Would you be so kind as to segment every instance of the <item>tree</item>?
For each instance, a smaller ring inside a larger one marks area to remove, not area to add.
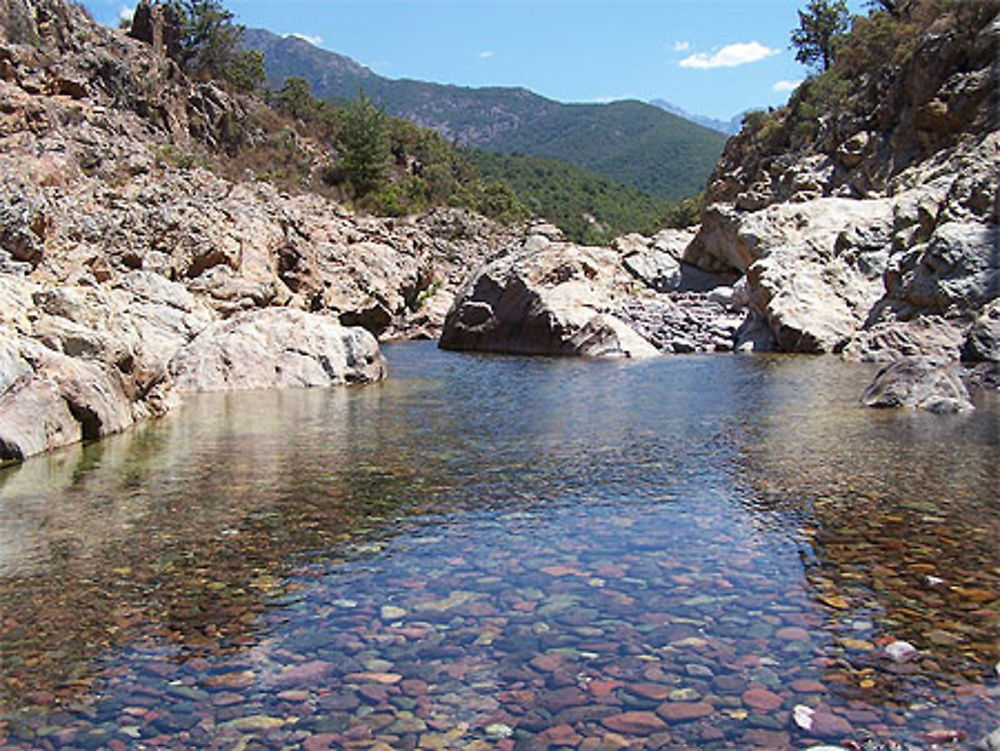
[[[317,114],[320,105],[312,95],[310,84],[303,78],[294,76],[286,77],[283,87],[276,95],[276,104],[279,109],[287,113],[293,117],[306,120]]]
[[[343,111],[338,145],[340,152],[340,168],[353,189],[355,197],[362,197],[380,188],[387,179],[391,154],[388,118],[383,110],[376,107],[361,90],[357,100],[346,105]]]
[[[808,66],[820,62],[823,70],[827,70],[833,62],[836,42],[848,29],[850,18],[845,0],[809,0],[805,10],[798,11],[799,19],[799,27],[791,32],[792,47],[796,49],[796,60]]]
[[[898,16],[902,10],[906,0],[868,0],[865,6],[883,10],[894,16]]]
[[[241,42],[245,27],[233,23],[233,14],[225,8],[219,0],[169,0],[169,4],[180,18],[180,39],[178,61],[186,71],[228,82],[239,91],[248,92],[258,88],[265,79],[263,57],[260,52],[243,50]]]

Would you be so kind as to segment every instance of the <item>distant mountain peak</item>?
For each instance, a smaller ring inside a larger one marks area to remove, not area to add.
[[[278,89],[289,75],[307,79],[316,97],[338,100],[354,99],[361,88],[389,114],[438,131],[445,137],[467,146],[503,153],[515,152],[558,159],[660,196],[678,199],[702,190],[726,141],[718,132],[654,106],[635,100],[598,104],[590,103],[562,104],[521,87],[471,87],[383,77],[346,56],[318,48],[300,36],[281,36],[262,29],[247,29],[243,44],[264,53],[266,73],[271,86]]]
[[[703,126],[727,135],[733,135],[740,131],[743,113],[738,114],[728,121],[721,120],[702,115],[690,113],[681,107],[663,99],[653,99],[648,103],[666,111]]]

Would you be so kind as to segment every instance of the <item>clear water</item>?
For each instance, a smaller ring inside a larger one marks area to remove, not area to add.
[[[980,394],[975,414],[946,416],[864,410],[855,402],[872,369],[827,358],[714,356],[614,362],[457,355],[418,343],[387,346],[391,379],[367,388],[198,396],[173,415],[120,436],[0,470],[0,744],[15,748],[804,748],[822,742],[929,748],[953,738],[975,739],[1000,724],[1000,498],[1000,407],[996,395]],[[807,732],[791,720],[796,706],[818,709],[825,721]],[[894,662],[883,649],[894,640],[908,640],[919,652],[908,662]]]

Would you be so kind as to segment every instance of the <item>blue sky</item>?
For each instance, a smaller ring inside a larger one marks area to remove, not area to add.
[[[242,24],[306,36],[320,46],[348,56],[390,78],[409,78],[470,86],[522,86],[559,101],[606,101],[616,99],[665,99],[693,113],[726,119],[749,108],[783,104],[791,87],[807,73],[788,48],[789,32],[798,24],[796,11],[806,0],[405,0],[227,0],[225,4]],[[116,0],[86,0],[86,4],[100,22],[111,23],[132,4]],[[862,0],[850,0],[850,9],[860,13]]]

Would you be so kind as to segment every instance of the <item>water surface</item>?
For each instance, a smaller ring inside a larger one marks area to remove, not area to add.
[[[463,355],[439,352],[429,344],[388,345],[391,380],[364,388],[197,396],[173,416],[99,443],[77,447],[0,471],[0,742],[16,748],[749,748],[795,748],[847,740],[928,748],[954,737],[976,739],[999,723],[1000,594],[1000,406],[995,395],[981,394],[975,414],[950,416],[864,410],[855,402],[872,369],[827,358],[711,356],[616,362]],[[816,709],[824,721],[807,733],[790,719],[797,705]],[[918,648],[915,658],[896,663],[883,648],[900,639]]]

